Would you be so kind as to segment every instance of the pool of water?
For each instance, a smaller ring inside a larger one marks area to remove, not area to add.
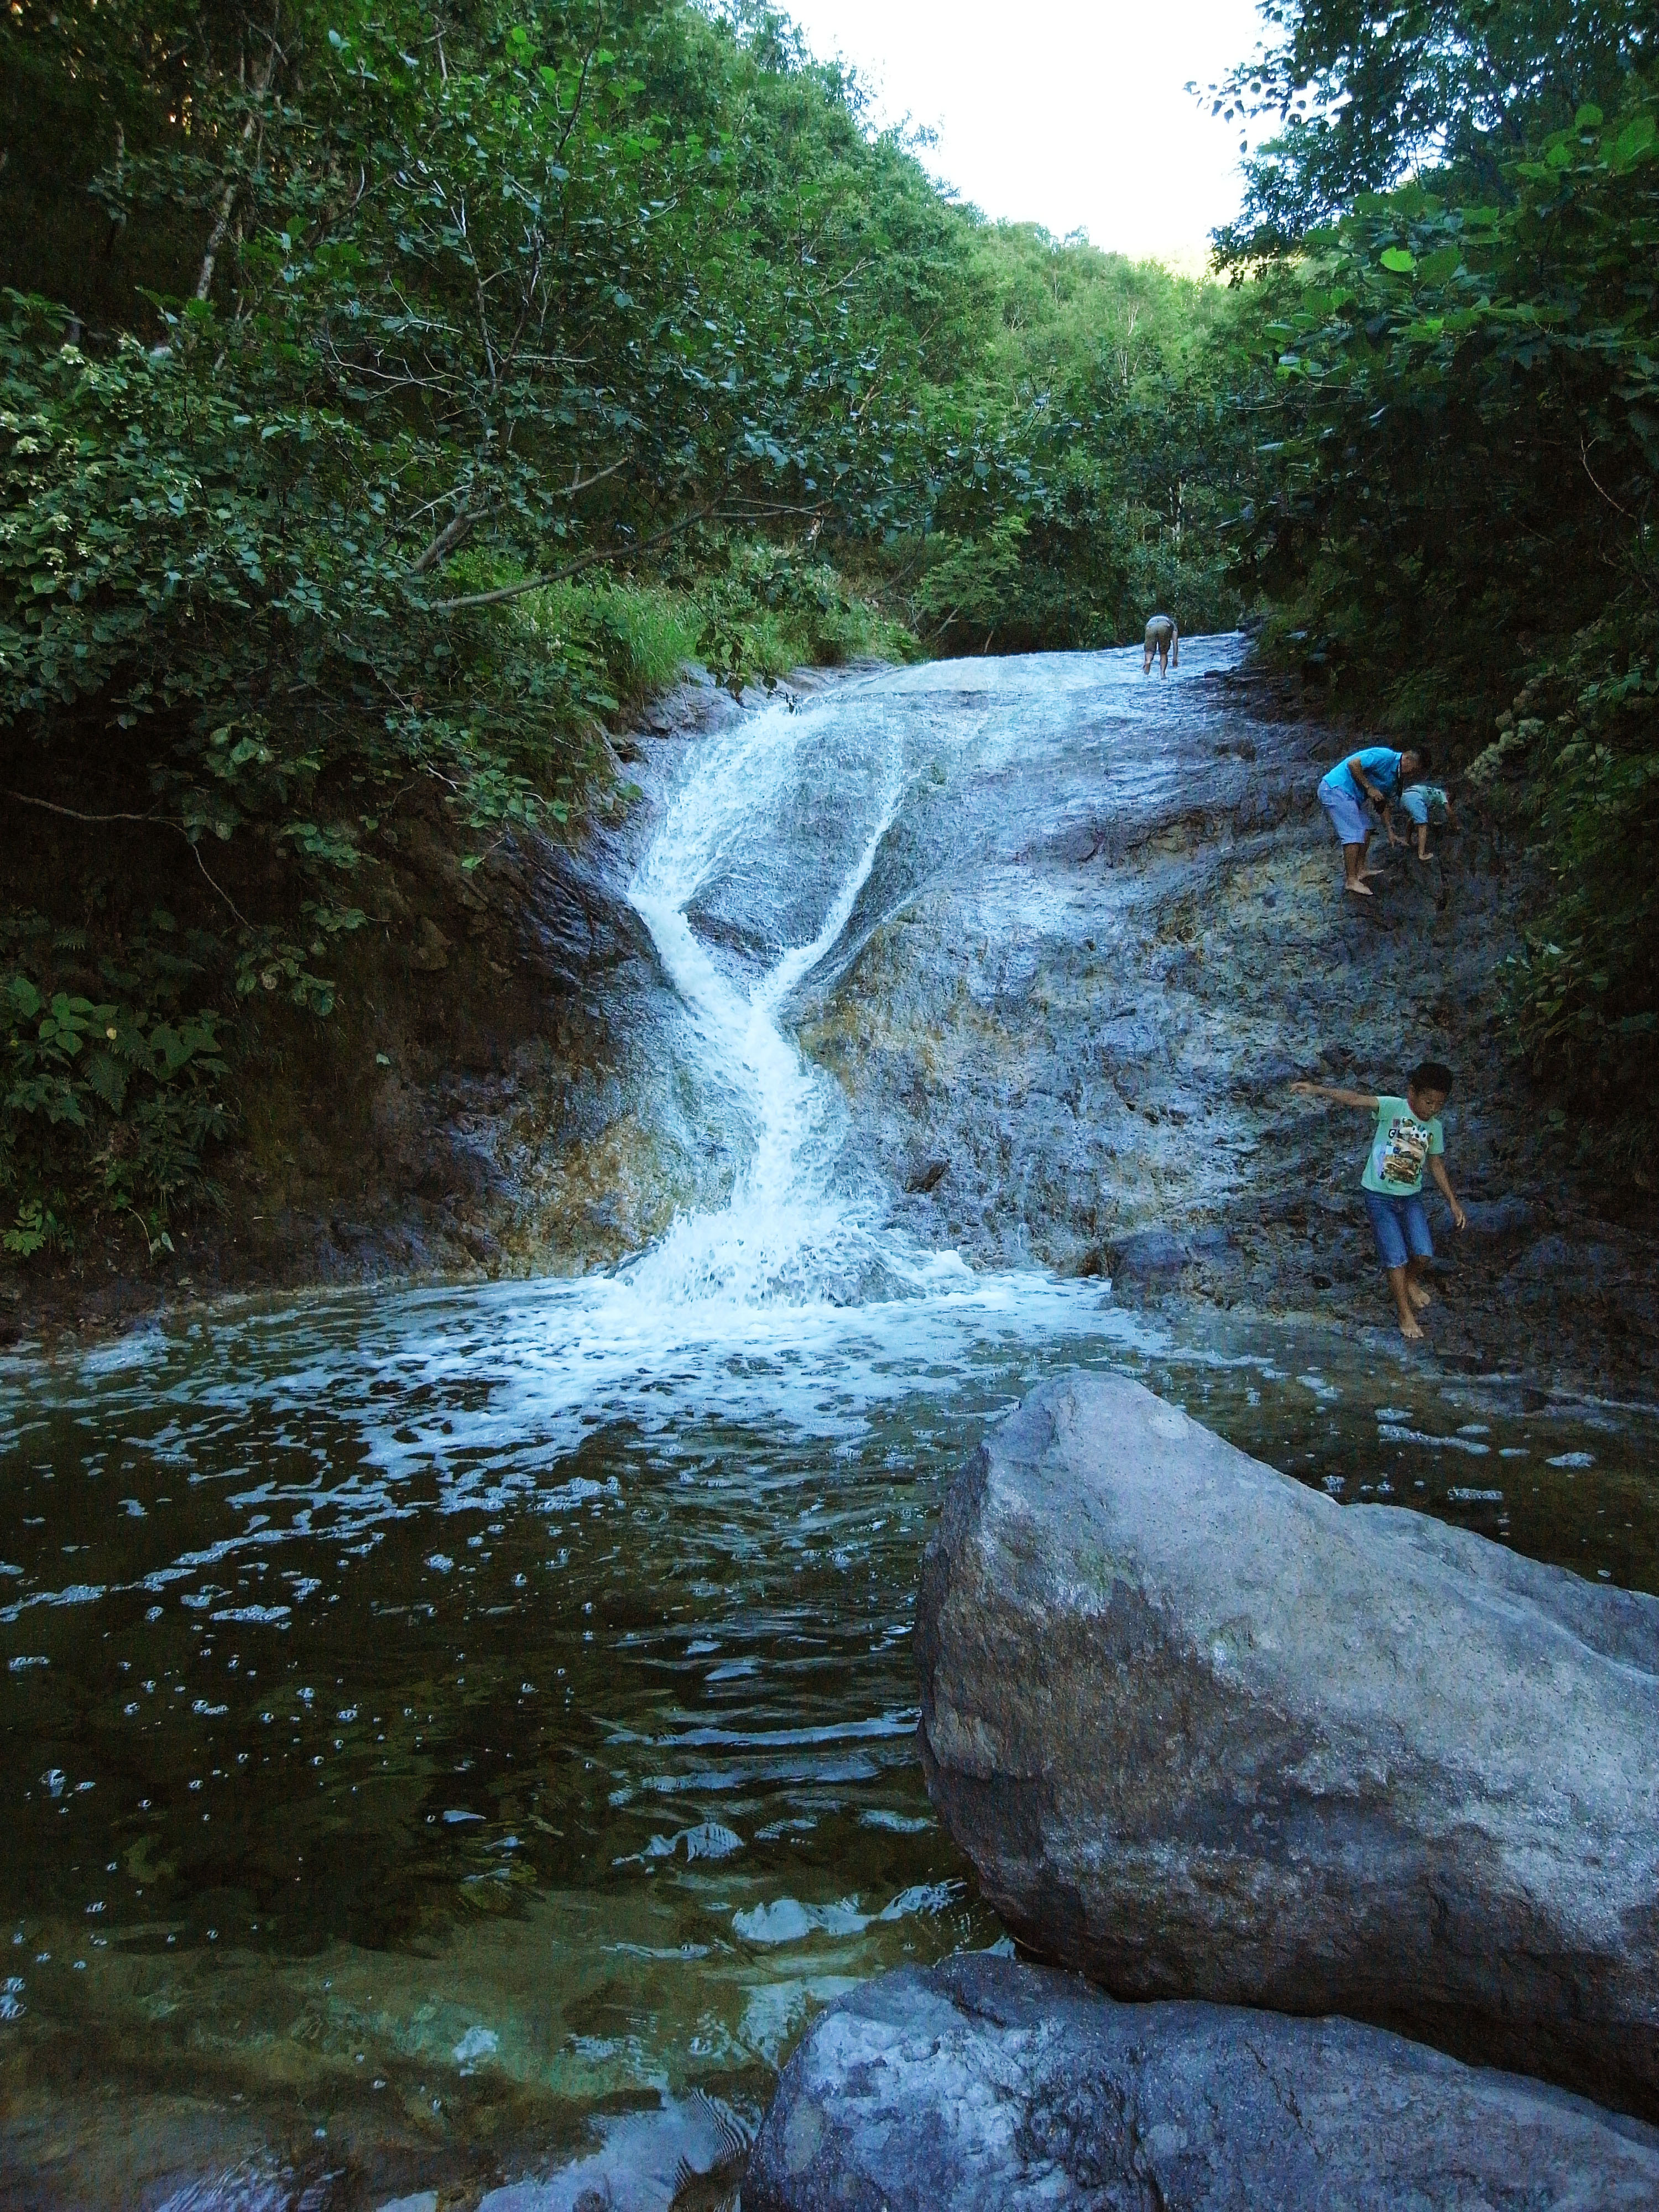
[[[1156,1329],[1087,1286],[1007,1278],[881,1308],[793,1310],[744,1345],[666,1341],[605,1385],[581,1374],[570,1318],[592,1292],[554,1284],[223,1314],[6,1379],[3,1474],[12,1516],[0,1584],[7,1753],[0,1801],[13,1842],[0,1877],[0,1930],[10,1942],[1,2057],[15,2166],[75,2200],[158,2143],[226,2130],[391,2189],[401,2175],[544,2174],[548,2203],[574,2200],[554,2174],[629,2111],[659,2113],[673,2138],[652,2202],[669,2202],[675,2165],[715,2111],[751,2122],[809,2013],[854,1978],[1000,1938],[921,1786],[910,1634],[917,1562],[931,1513],[982,1425],[1048,1371],[1078,1363],[1133,1371],[1243,1446],[1339,1494],[1421,1507],[1591,1576],[1659,1589],[1650,1412],[1543,1398],[1511,1377],[1428,1375],[1413,1361],[1315,1336]],[[101,2104],[112,2087],[145,2131],[112,2143]]]

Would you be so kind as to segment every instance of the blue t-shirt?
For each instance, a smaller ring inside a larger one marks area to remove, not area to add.
[[[1367,776],[1386,793],[1391,793],[1400,783],[1402,769],[1402,754],[1391,749],[1379,746],[1363,749],[1347,757],[1323,780],[1358,804],[1365,804],[1365,795],[1353,776],[1348,761],[1357,758]]]
[[[1450,811],[1448,794],[1443,787],[1419,783],[1405,789],[1400,795],[1401,806],[1414,823],[1426,826],[1431,815]]]

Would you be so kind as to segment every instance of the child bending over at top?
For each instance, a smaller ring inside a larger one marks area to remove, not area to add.
[[[1412,1073],[1403,1097],[1369,1094],[1309,1081],[1292,1082],[1291,1091],[1376,1114],[1376,1126],[1361,1183],[1379,1252],[1395,1301],[1402,1335],[1415,1340],[1423,1334],[1417,1315],[1430,1304],[1431,1295],[1421,1279],[1433,1257],[1433,1247],[1421,1194],[1425,1165],[1448,1203],[1456,1230],[1463,1231],[1468,1219],[1452,1189],[1443,1162],[1443,1134],[1439,1116],[1453,1084],[1452,1072],[1441,1062],[1424,1061]]]
[[[1443,787],[1428,783],[1415,783],[1401,791],[1399,805],[1416,828],[1417,856],[1423,862],[1431,858],[1427,844],[1429,822],[1434,817],[1443,816],[1447,827],[1454,830],[1457,827],[1449,797]],[[1391,842],[1407,842],[1395,837],[1393,824],[1385,808],[1385,822]]]

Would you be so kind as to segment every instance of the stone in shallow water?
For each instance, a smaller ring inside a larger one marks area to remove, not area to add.
[[[984,1893],[1026,1945],[1127,1998],[1186,1996],[1369,2020],[1473,2058],[1559,2080],[1623,2108],[1659,2118],[1659,1600],[1601,1587],[1397,1507],[1341,1506],[1246,1456],[1127,1379],[1075,1374],[1044,1386],[993,1435],[951,1491],[924,1561],[918,1626],[923,1765],[941,1818],[976,1863]]]
[[[1659,2202],[1659,2132],[1537,2083],[1462,2063],[1390,2034],[1341,2019],[1302,2020],[1198,2003],[1121,2006],[1070,1975],[979,1955],[929,1971],[905,1968],[862,1988],[822,2017],[785,2072],[743,2183],[744,2212],[1486,2212],[1500,2204],[1540,2212],[1620,2212]]]
[[[1184,1243],[1167,1229],[1154,1227],[1128,1234],[1113,1246],[1110,1256],[1113,1272],[1125,1279],[1137,1281],[1154,1280],[1178,1275],[1190,1255]]]

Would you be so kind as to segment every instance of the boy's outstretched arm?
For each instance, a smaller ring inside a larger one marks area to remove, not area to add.
[[[1447,1200],[1455,1228],[1461,1231],[1467,1227],[1467,1215],[1453,1192],[1442,1155],[1431,1155],[1429,1160],[1430,1173],[1437,1186]]]
[[[1342,1087],[1323,1085],[1307,1080],[1295,1080],[1289,1086],[1292,1093],[1327,1098],[1334,1103],[1369,1111],[1375,1111],[1379,1103],[1377,1097]]]

